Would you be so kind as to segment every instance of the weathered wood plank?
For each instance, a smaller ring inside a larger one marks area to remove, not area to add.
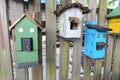
[[[45,79],[50,80],[55,80],[56,78],[56,17],[53,13],[56,9],[56,0],[46,0],[46,76],[47,78]]]
[[[41,4],[40,0],[34,0],[35,6],[35,14],[36,12],[35,16],[35,20],[39,22],[40,24],[42,20],[42,14],[41,7],[40,3]]]
[[[119,56],[120,52],[120,48],[119,50],[120,42],[120,35],[118,35],[117,37],[116,35],[114,48],[113,56],[113,60],[112,73],[112,80],[120,80],[119,75],[119,73],[120,69],[119,71],[120,65],[120,54]]]
[[[17,2],[14,0],[9,0],[9,19],[11,22],[12,23],[17,20],[19,16],[21,16],[24,12],[23,5],[23,1],[18,0],[20,1],[18,2]]]
[[[106,7],[107,9],[107,0],[100,0],[99,3],[99,10],[98,21],[98,25],[105,26],[106,19],[105,19],[107,11]],[[96,60],[95,66],[94,79],[95,80],[101,80],[101,71],[102,63],[102,59],[98,60]],[[105,54],[106,54],[106,53],[105,52]]]
[[[96,6],[97,0],[89,0],[89,6],[88,7],[91,11],[92,12],[88,13],[88,20],[92,20],[96,21]],[[94,5],[93,6],[93,4],[94,4]]]
[[[38,38],[39,43],[38,41],[39,45],[38,43],[39,49],[38,53],[39,51],[38,59],[39,57],[39,65],[35,67],[32,68],[32,80],[43,80],[43,72],[42,59],[42,33],[39,33],[38,37],[39,39]]]
[[[90,80],[91,78],[91,73],[92,61],[89,57],[85,56],[84,57],[84,71],[85,69],[84,76],[84,80]],[[96,21],[96,0],[89,0],[89,4],[88,8],[92,10],[89,14],[88,12],[88,16],[87,19],[92,21]],[[94,4],[94,5],[93,6],[93,4]]]
[[[105,26],[106,20],[107,8],[107,0],[100,0],[99,3],[99,7],[98,20],[98,24],[102,26]]]
[[[38,38],[39,43],[38,41],[39,45],[38,43],[39,48],[38,46],[39,50],[38,53],[39,51],[39,53],[38,57],[39,55],[39,65],[35,67],[32,68],[32,80],[43,80],[43,72],[42,59],[42,33],[39,33]],[[41,7],[40,4],[40,0],[34,0],[35,9],[34,12],[35,12],[35,18],[34,19],[38,21],[40,23],[41,23],[41,19],[40,8]],[[36,14],[37,13],[39,12],[39,14]]]
[[[91,67],[92,61],[89,57],[85,56],[84,57],[84,80],[90,80],[91,78]]]
[[[60,67],[59,76],[59,80],[67,80],[68,78],[68,68],[69,62],[68,64],[69,58],[69,42],[64,40],[64,39],[61,38],[60,41]],[[67,4],[68,2],[68,4],[72,2],[71,0],[62,0],[61,3],[63,6]]]
[[[99,60],[95,60],[95,65],[94,76],[94,80],[101,80],[101,70],[102,64],[102,60],[101,59]]]
[[[60,68],[59,75],[60,79],[58,80],[67,80],[68,78],[68,71],[69,57],[69,42],[62,39],[60,39],[60,44],[61,42],[60,47]]]
[[[61,3],[63,6],[67,4],[72,3],[72,0],[61,0]]]
[[[24,12],[24,11],[23,7],[24,9],[23,5],[23,1],[19,1],[9,0],[9,9],[10,7],[9,14],[9,18],[11,22],[12,23],[18,19],[20,15],[21,16]],[[28,70],[26,69],[17,69],[16,72],[16,76],[17,80],[28,80]],[[13,42],[13,46],[11,47],[14,47],[13,52],[12,50],[13,58],[14,62],[16,62],[15,58],[16,60],[16,54],[15,56],[16,52],[15,49],[16,45],[15,47],[15,42]],[[12,34],[14,38],[14,31],[12,31]],[[14,41],[14,40],[13,39],[13,41]]]
[[[105,57],[104,66],[105,64],[104,69],[104,76],[103,80],[111,80],[111,70],[112,56],[113,50],[114,40],[113,36],[109,35],[108,34],[108,39],[107,43],[108,43],[107,51]]]
[[[78,2],[84,5],[85,1],[86,0],[76,0],[76,2]]]
[[[34,0],[30,0],[28,4],[29,5],[25,5],[28,6],[28,10],[25,12],[31,17],[33,13],[35,10],[35,1]]]
[[[8,28],[8,18],[7,14],[6,10],[7,12],[6,1],[5,0],[1,0],[0,5],[0,32],[1,36],[0,34],[1,38],[0,45],[0,80],[11,80],[15,79],[13,78],[12,63],[10,47],[9,35]]]
[[[74,44],[73,53],[73,57],[72,55],[73,59],[72,57],[73,62],[72,67],[72,80],[80,80],[80,75],[81,61],[82,47],[82,39],[78,39],[74,40]]]
[[[17,80],[29,80],[28,73],[28,69],[27,68],[25,69],[17,69],[16,74],[17,72],[16,78],[17,76]]]

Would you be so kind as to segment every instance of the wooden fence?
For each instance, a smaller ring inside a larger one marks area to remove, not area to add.
[[[56,16],[52,13],[56,8],[55,3],[56,5],[55,0],[48,1],[48,0],[46,2],[46,28],[46,63],[46,76],[46,80],[56,80],[56,68],[59,68],[59,80],[67,80],[69,75],[68,74],[68,65],[72,63],[72,76],[71,80],[120,80],[120,65],[119,44],[120,36],[112,35],[108,35],[108,39],[107,41],[108,45],[106,53],[104,59],[94,60],[92,60],[86,56],[85,57],[82,53],[82,38],[74,41],[72,42],[66,41],[60,38],[60,66],[56,66]],[[38,15],[34,18],[41,23],[41,6],[39,0],[31,0],[27,3],[25,3],[21,0],[2,0],[2,3],[0,3],[0,12],[1,10],[0,17],[0,80],[12,80],[15,78],[13,72],[13,66],[10,65],[12,64],[11,59],[15,62],[15,53],[16,53],[14,48],[15,46],[14,39],[14,30],[12,33],[12,38],[10,39],[14,44],[13,44],[10,49],[9,42],[9,35],[8,35],[4,33],[8,33],[7,29],[8,27],[7,26],[11,25],[21,14],[25,13],[32,17],[33,12],[34,12]],[[43,68],[42,64],[40,65],[32,68],[32,80],[44,80],[43,77]],[[100,0],[99,17],[99,21],[98,19],[99,24],[105,26],[106,4],[102,4],[107,0]],[[15,69],[14,67],[16,74],[16,80],[29,80],[29,73],[28,69]],[[90,1],[89,6],[93,11],[89,14],[88,19],[89,20],[96,20],[96,10],[95,5],[91,5],[93,4],[93,0],[88,0]],[[72,62],[69,61],[69,51],[71,43],[72,43],[73,49],[72,58]],[[67,0],[62,0],[63,5],[65,4]],[[83,73],[80,73],[80,70],[83,70]],[[80,1],[83,2],[82,0]],[[52,21],[50,20],[53,19]],[[13,57],[10,56],[12,55]]]

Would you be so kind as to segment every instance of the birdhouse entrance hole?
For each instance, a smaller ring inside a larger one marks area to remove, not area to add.
[[[70,26],[70,30],[78,30],[78,23],[71,22]]]
[[[100,50],[104,48],[106,44],[103,42],[97,42],[96,50]]]
[[[76,17],[69,17],[70,25],[70,30],[78,30],[78,23],[80,23],[80,19]]]
[[[21,45],[22,48],[22,51],[32,51],[33,49],[33,43],[32,38],[22,38],[21,41],[22,45],[21,43],[22,47]]]

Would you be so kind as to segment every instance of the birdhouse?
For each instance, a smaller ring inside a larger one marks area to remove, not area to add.
[[[81,34],[82,22],[82,18],[83,14],[88,13],[91,11],[87,8],[83,6],[81,5],[83,4],[77,3],[73,3],[71,4],[70,4],[60,7],[55,11],[54,12],[58,17],[58,21],[60,26],[59,33],[60,36],[67,39],[76,38],[81,38]]]
[[[97,22],[91,21],[86,21],[85,35],[84,46],[84,54],[89,57],[93,59],[104,58],[105,50],[106,43],[107,31],[110,30],[111,30],[111,29],[100,26],[97,25]]]
[[[108,32],[110,33],[113,34],[120,34],[120,12],[119,14],[120,10],[120,6],[117,7],[107,15],[108,23],[108,27],[112,29],[113,30]]]
[[[40,50],[41,50],[41,47],[37,47],[42,45],[41,42],[41,34],[40,36],[42,28],[36,21],[35,21],[28,16],[24,14],[25,15],[22,15],[19,19],[15,21],[16,22],[12,24],[9,28],[10,31],[14,29],[15,34],[16,50],[16,56],[18,67],[19,68],[25,68],[34,66],[38,65],[39,61],[38,54],[42,54]]]

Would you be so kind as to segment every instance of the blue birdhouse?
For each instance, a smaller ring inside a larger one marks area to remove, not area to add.
[[[89,57],[93,59],[95,59],[104,58],[105,50],[106,43],[107,31],[110,30],[111,30],[111,29],[100,26],[97,25],[97,22],[93,21],[86,21],[86,26],[85,30],[86,34],[85,32],[84,48],[84,54]]]

